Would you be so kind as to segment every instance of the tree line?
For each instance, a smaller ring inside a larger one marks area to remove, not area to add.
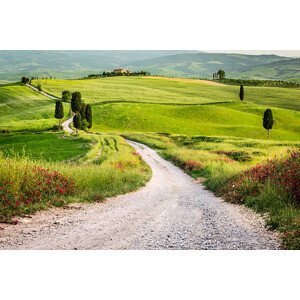
[[[268,80],[248,79],[229,79],[225,78],[226,76],[225,71],[221,69],[217,71],[219,72],[213,73],[213,80],[217,80],[225,84],[234,85],[256,86],[275,87],[295,88],[299,88],[300,84],[298,83],[281,80]]]
[[[100,78],[107,77],[124,76],[149,76],[151,75],[150,72],[145,71],[141,70],[143,71],[132,72],[128,72],[124,73],[120,72],[113,72],[115,71],[109,72],[105,72],[98,74],[90,74],[83,78]]]
[[[270,87],[274,87],[293,88],[299,88],[300,84],[293,82],[286,81],[280,80],[265,80],[245,79],[229,79],[223,78],[225,79],[220,80],[220,82],[225,84],[232,85],[236,85],[253,86]]]

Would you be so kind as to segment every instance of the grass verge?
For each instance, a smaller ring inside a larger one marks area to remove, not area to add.
[[[77,155],[78,153],[71,150],[67,159],[58,159],[56,154],[51,151],[51,146],[46,156],[47,160],[39,157],[34,159],[32,155],[14,155],[4,156],[3,151],[0,157],[0,221],[10,222],[14,216],[33,213],[38,210],[53,206],[62,206],[70,202],[91,201],[101,201],[108,197],[114,196],[132,191],[144,185],[151,178],[151,170],[142,160],[132,147],[128,145],[122,137],[109,135],[81,134],[81,137],[75,136],[66,139],[70,148],[74,147],[73,141],[80,140],[85,147],[85,154]],[[40,144],[40,148],[46,152],[49,141]],[[54,135],[58,141],[64,135]],[[43,132],[42,137],[48,137]]]
[[[146,133],[134,134],[130,133],[123,135],[127,138],[146,144],[154,149],[162,156],[181,168],[195,179],[200,179],[206,187],[230,202],[244,204],[265,215],[267,226],[282,233],[282,248],[287,249],[300,249],[300,196],[299,185],[300,173],[299,144],[290,142],[267,141],[226,137],[192,136]]]

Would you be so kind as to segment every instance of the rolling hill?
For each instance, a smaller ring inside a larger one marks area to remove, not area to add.
[[[23,76],[31,77],[34,76],[43,77],[76,78],[85,76],[91,73],[110,70],[137,60],[140,60],[175,54],[185,52],[192,53],[196,51],[165,51],[161,50],[153,51],[107,51],[103,50],[99,51],[62,50],[56,51],[0,51],[0,79],[14,81],[18,80]]]
[[[208,53],[183,53],[185,54],[180,54],[149,59],[136,62],[125,66],[128,68],[134,70],[144,69],[154,74],[178,77],[199,77],[211,79],[213,73],[217,72],[220,68],[226,71],[227,78],[263,79],[290,80],[300,78],[300,58],[290,59],[274,55],[252,55],[230,54]]]
[[[52,127],[55,121],[53,114],[54,114],[54,101],[36,92],[20,83],[13,83],[9,84],[0,85],[0,130],[8,129],[21,130],[30,129],[37,130]]]
[[[114,68],[125,67],[134,71],[147,70],[153,74],[178,77],[203,78],[212,78],[212,74],[221,68],[225,70],[228,78],[247,78],[270,79],[299,81],[300,77],[300,67],[299,58],[293,59],[275,55],[251,55],[216,53],[207,53],[198,51],[178,50],[179,51],[171,50],[139,50],[115,51],[111,50],[91,51],[81,51],[0,51],[0,80],[9,80],[14,81],[18,80],[23,76],[31,77],[34,76],[42,77],[75,78],[83,77],[92,74],[113,70]]]
[[[73,80],[34,80],[33,84],[41,84],[43,90],[60,97],[62,90],[80,91],[85,102],[93,103],[93,128],[98,131],[124,133],[122,132],[161,132],[173,134],[245,137],[259,139],[267,139],[265,132],[262,126],[262,116],[265,109],[271,106],[274,113],[275,123],[272,133],[273,138],[279,140],[299,140],[300,116],[300,89],[271,88],[261,87],[246,87],[245,92],[245,101],[241,102],[238,97],[239,87],[218,84],[207,81],[183,79],[173,79],[154,77],[113,77],[109,78]]]

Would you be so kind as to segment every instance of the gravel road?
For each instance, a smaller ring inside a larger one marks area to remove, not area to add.
[[[51,95],[43,91],[39,91],[36,87],[31,85],[32,84],[27,84],[25,85],[37,92],[51,99],[57,100],[61,100],[61,99]]]
[[[39,213],[31,218],[22,219],[18,225],[0,225],[5,229],[0,231],[0,249],[145,249],[278,249],[280,243],[279,239],[274,232],[266,230],[263,219],[246,207],[227,203],[216,197],[175,166],[163,159],[154,151],[148,147],[138,143],[128,141],[151,167],[153,172],[153,177],[145,187],[135,192],[108,199],[105,203],[83,204],[72,205],[67,209],[53,209]]]

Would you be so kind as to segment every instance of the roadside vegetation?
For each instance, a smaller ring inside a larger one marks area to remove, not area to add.
[[[266,141],[242,138],[203,136],[192,136],[146,133],[123,134],[126,138],[143,143],[154,149],[163,157],[181,168],[190,175],[204,184],[209,189],[228,201],[239,204],[243,203],[261,213],[266,214],[267,224],[271,229],[276,229],[283,234],[283,247],[287,249],[300,249],[300,217],[299,202],[300,196],[299,192],[300,164],[299,153],[300,142],[292,142]]]
[[[140,157],[121,137],[108,135],[93,135],[81,134],[80,137],[61,134],[43,133],[33,138],[31,134],[0,136],[3,151],[0,157],[1,168],[0,173],[0,222],[11,222],[13,217],[25,215],[50,206],[63,206],[71,202],[91,201],[102,201],[106,198],[134,190],[143,185],[150,179],[151,172],[148,166],[142,161]],[[16,146],[21,139],[25,141],[28,147],[27,152]],[[66,155],[67,150],[72,149],[64,158],[64,151]],[[15,149],[12,154],[10,145]],[[41,158],[38,153],[45,153]],[[51,140],[52,147],[48,148]],[[61,152],[63,145],[66,149]],[[55,152],[55,145],[59,146]],[[16,143],[11,142],[14,138]],[[39,141],[42,137],[44,141]]]

